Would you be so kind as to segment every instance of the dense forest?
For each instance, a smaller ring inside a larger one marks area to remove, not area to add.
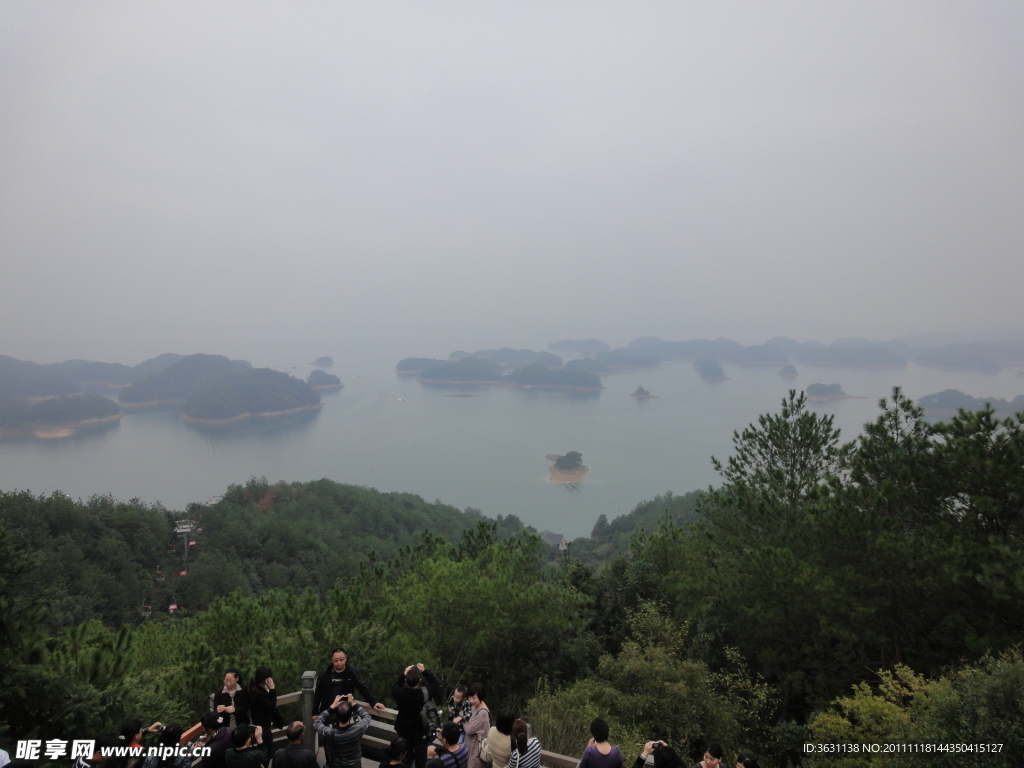
[[[193,395],[202,385],[217,377],[251,369],[251,364],[246,361],[233,361],[223,355],[195,354],[178,359],[168,366],[138,379],[120,393],[119,400],[122,405],[142,405],[150,403],[183,402]]]
[[[0,498],[0,617],[5,645],[0,664],[0,740],[109,728],[128,715],[193,722],[225,667],[271,664],[280,690],[296,690],[303,669],[321,669],[330,646],[344,644],[374,690],[383,694],[404,664],[422,660],[447,686],[478,680],[488,683],[492,710],[509,705],[524,713],[546,749],[579,755],[592,717],[605,716],[629,759],[638,744],[656,735],[692,758],[703,740],[719,739],[730,756],[741,749],[755,750],[764,766],[794,765],[805,741],[1002,743],[1004,753],[916,756],[906,765],[993,766],[1024,752],[1024,511],[1024,414],[1001,420],[989,409],[934,423],[897,390],[857,440],[843,444],[830,416],[810,412],[797,394],[735,436],[732,455],[714,463],[722,482],[703,493],[658,497],[615,520],[599,519],[592,534],[557,555],[514,518],[496,521],[400,494],[383,494],[327,482],[270,486],[260,480],[232,487],[218,504],[189,508],[204,532],[177,597],[203,562],[191,616],[161,615],[121,628],[115,602],[130,613],[133,586],[158,565],[171,531],[165,511],[101,498],[84,503],[10,493]],[[802,758],[800,765],[880,766],[905,764],[882,755]]]
[[[537,362],[512,371],[504,375],[503,381],[520,386],[530,386],[544,388],[564,388],[594,390],[603,389],[600,379],[596,374],[580,370],[561,368],[555,369],[549,368],[543,363]]]
[[[307,382],[311,387],[321,389],[335,389],[342,388],[343,384],[338,376],[326,372],[322,370],[313,370],[307,378]]]
[[[275,413],[317,407],[321,401],[320,395],[309,384],[286,373],[266,368],[260,368],[229,373],[210,378],[196,388],[183,405],[182,413],[186,418],[201,420],[220,420],[255,414]]]

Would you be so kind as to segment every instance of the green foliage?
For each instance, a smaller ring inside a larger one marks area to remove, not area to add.
[[[309,384],[286,373],[266,368],[262,368],[225,374],[208,379],[195,389],[183,406],[183,415],[196,419],[225,419],[248,414],[269,413],[314,407],[320,404],[321,397]]]
[[[124,404],[142,404],[155,402],[178,401],[186,401],[201,385],[214,378],[248,369],[252,366],[244,361],[233,361],[222,355],[195,354],[180,358],[166,367],[156,366],[153,372],[139,378],[119,394],[119,401]]]
[[[318,369],[312,371],[307,378],[307,383],[312,387],[340,387],[341,383],[340,378],[334,375]]]
[[[578,468],[582,465],[582,454],[577,451],[570,451],[565,454],[558,457],[555,461],[555,467],[563,471],[572,471]]]
[[[588,722],[594,717],[603,717],[609,722],[612,740],[621,743],[626,754],[651,738],[663,738],[682,755],[693,754],[696,746],[714,738],[732,750],[751,745],[759,732],[770,730],[772,698],[760,682],[751,682],[743,671],[730,676],[714,674],[704,663],[686,658],[688,629],[661,615],[655,605],[647,604],[629,614],[632,636],[618,655],[602,655],[593,676],[554,693],[543,688],[527,707],[530,721],[545,748],[564,754],[579,754],[586,744]]]
[[[937,679],[929,680],[902,665],[879,672],[879,683],[874,687],[862,682],[854,686],[852,695],[836,699],[828,709],[815,715],[809,725],[809,734],[814,741],[826,743],[1002,744],[1002,753],[974,753],[918,755],[901,760],[887,755],[853,755],[840,758],[810,760],[807,765],[835,768],[873,768],[877,766],[911,765],[923,768],[987,768],[1024,753],[1024,659],[1017,649],[998,657],[986,656],[976,664],[948,671]]]

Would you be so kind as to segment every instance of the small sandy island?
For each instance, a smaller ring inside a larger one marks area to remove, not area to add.
[[[629,396],[639,399],[643,400],[652,399],[657,399],[660,397],[652,394],[642,386],[640,386]]]
[[[550,476],[547,482],[566,484],[579,482],[591,469],[587,466],[582,464],[574,470],[566,471],[562,470],[554,466],[550,467]],[[554,462],[561,458],[558,454],[548,454],[544,457],[550,461]]]

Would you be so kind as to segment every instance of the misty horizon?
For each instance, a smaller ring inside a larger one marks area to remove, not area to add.
[[[581,5],[499,7],[451,4],[425,9],[244,6],[48,6],[10,2],[1,9],[0,242],[5,278],[0,285],[1,354],[45,361],[72,358],[140,360],[164,351],[204,349],[243,356],[259,348],[406,338],[409,354],[428,353],[419,340],[461,338],[455,346],[529,345],[596,335],[615,346],[644,334],[673,339],[728,337],[749,345],[777,335],[803,339],[968,333],[1023,328],[1018,286],[1024,283],[1024,86],[1024,12],[1018,4],[717,5],[713,7]]]

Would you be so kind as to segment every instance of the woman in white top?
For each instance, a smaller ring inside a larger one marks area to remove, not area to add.
[[[512,727],[515,720],[515,714],[507,709],[500,712],[497,717],[495,726],[491,727],[487,735],[487,741],[491,762],[491,768],[508,768],[509,759],[512,749]]]
[[[515,747],[510,754],[508,768],[540,768],[541,748],[538,738],[528,736],[528,725],[521,719],[517,719],[514,723],[512,729],[512,735]]]

